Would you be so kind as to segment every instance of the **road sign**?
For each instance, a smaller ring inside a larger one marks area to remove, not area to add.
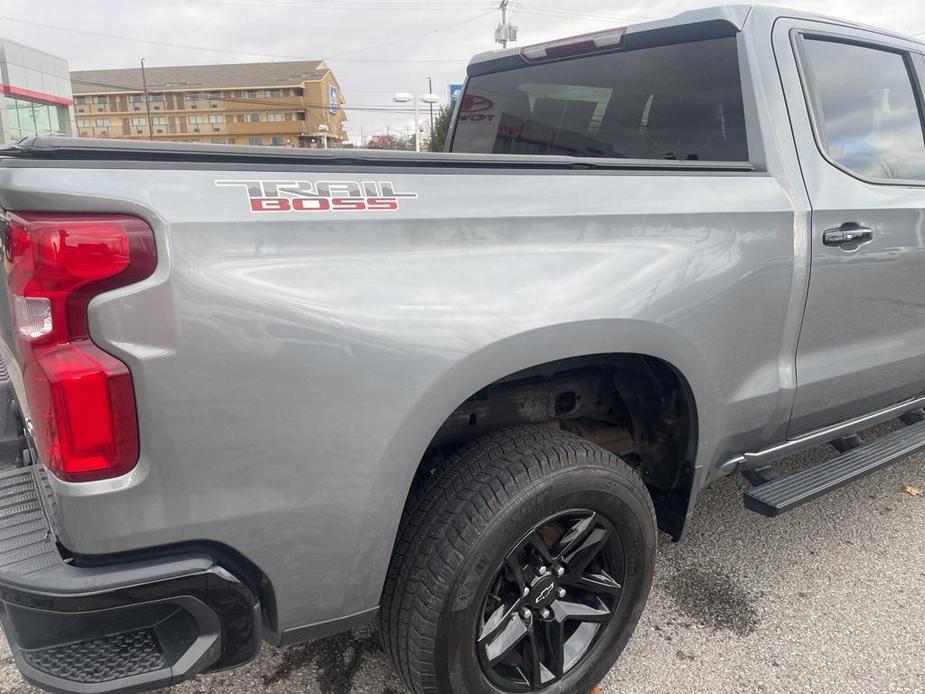
[[[329,112],[332,114],[336,114],[338,110],[338,96],[337,87],[334,85],[329,85]]]
[[[460,96],[462,92],[463,84],[449,84],[449,99],[451,102],[457,100]]]

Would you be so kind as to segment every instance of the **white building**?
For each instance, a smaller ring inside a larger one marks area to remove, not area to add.
[[[68,63],[64,59],[0,37],[0,144],[5,145],[16,142],[23,138],[38,135],[51,135],[72,136],[74,131],[73,103]]]

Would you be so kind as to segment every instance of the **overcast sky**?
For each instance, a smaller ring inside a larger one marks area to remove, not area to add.
[[[326,59],[341,84],[348,111],[348,132],[353,139],[389,128],[407,128],[413,119],[390,100],[395,91],[427,92],[427,77],[433,78],[434,92],[446,102],[448,84],[462,81],[470,55],[495,48],[493,34],[500,17],[497,0],[0,0],[0,35],[66,57],[72,69],[133,68],[143,56],[148,66],[310,59]],[[520,28],[520,45],[672,15],[682,10],[717,4],[708,0],[510,0],[512,22]],[[925,0],[791,0],[788,5],[885,27],[913,35],[925,34]]]

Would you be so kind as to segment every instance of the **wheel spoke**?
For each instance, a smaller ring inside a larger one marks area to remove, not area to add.
[[[547,665],[552,676],[557,678],[562,676],[564,672],[565,638],[564,624],[558,621],[544,622],[545,641],[547,656]]]
[[[546,543],[538,531],[535,530],[527,539],[526,546],[533,548],[544,562],[544,563],[548,564],[552,562],[554,558]]]
[[[529,631],[527,624],[516,614],[507,614],[488,630],[487,628],[494,620],[490,619],[479,639],[479,645],[484,649],[485,655],[490,665],[493,665],[508,655],[523,639]]]
[[[611,616],[611,612],[602,603],[598,607],[594,607],[581,603],[562,600],[556,600],[552,605],[553,613],[556,621],[562,623],[568,620],[573,620],[583,622],[590,622],[603,623],[608,621]]]
[[[568,575],[563,579],[562,584],[564,585],[577,587],[593,593],[618,596],[622,591],[622,586],[605,571],[602,570],[582,575]]]
[[[543,680],[543,666],[540,658],[538,644],[537,623],[533,622],[529,630],[527,637],[526,645],[523,652],[523,672],[531,688],[535,688],[542,684]]]
[[[604,548],[608,540],[608,532],[605,528],[595,525],[595,516],[577,522],[573,528],[569,530],[560,542],[560,548],[557,556],[566,566],[569,574],[573,577],[580,576],[588,565]]]
[[[511,574],[521,594],[526,584],[526,583],[523,573],[523,567],[516,555],[511,555],[506,559],[505,566]]]

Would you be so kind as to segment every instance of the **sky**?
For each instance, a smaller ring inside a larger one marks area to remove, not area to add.
[[[427,93],[429,76],[442,104],[448,100],[448,84],[463,82],[467,62],[473,54],[497,48],[493,32],[500,19],[497,0],[0,0],[0,35],[64,57],[72,70],[135,67],[143,57],[147,66],[229,63],[280,60],[326,60],[341,85],[348,116],[347,131],[353,141],[389,130],[410,131],[413,117],[407,106],[391,102],[395,92]],[[509,0],[509,21],[519,27],[518,46],[665,17],[689,9],[717,4],[717,0]],[[792,0],[777,3],[871,24],[908,34],[925,36],[925,0]],[[422,120],[429,120],[426,104],[422,105]]]

